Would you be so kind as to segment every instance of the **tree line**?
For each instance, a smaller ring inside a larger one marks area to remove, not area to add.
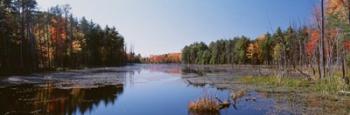
[[[182,51],[182,59],[183,63],[190,64],[264,64],[271,65],[269,64],[287,63],[293,65],[307,63],[309,62],[305,58],[307,53],[304,46],[306,46],[309,35],[307,27],[303,27],[294,29],[290,26],[287,30],[283,31],[281,28],[277,28],[275,32],[271,34],[267,33],[254,39],[244,36],[235,37],[231,39],[222,39],[212,42],[208,45],[203,42],[197,42],[184,47]]]
[[[70,12],[71,8],[69,5],[56,6],[51,8],[46,11],[39,11],[37,8],[37,2],[34,0],[0,0],[0,73],[4,74],[19,73],[27,73],[46,70],[54,70],[60,68],[77,68],[84,67],[107,66],[117,66],[126,64],[127,60],[127,54],[125,50],[124,39],[122,35],[117,31],[115,27],[101,27],[100,25],[88,20],[85,18],[78,19]]]
[[[275,65],[283,76],[291,67],[307,76],[312,76],[317,79],[321,79],[341,74],[342,78],[349,84],[347,68],[350,64],[350,57],[349,53],[350,49],[350,0],[322,0],[319,6],[321,7],[315,7],[312,17],[313,21],[310,25],[300,26],[290,26],[284,30],[278,28],[272,33],[267,33],[254,39],[243,36],[237,37],[230,39],[223,39],[212,42],[208,45],[203,42],[198,42],[185,46],[182,51],[182,62],[186,64],[248,64],[271,65]]]
[[[167,63],[181,63],[181,53],[169,53],[165,54],[157,55],[152,55],[148,57],[142,58],[141,61],[143,63],[150,63],[154,64]]]

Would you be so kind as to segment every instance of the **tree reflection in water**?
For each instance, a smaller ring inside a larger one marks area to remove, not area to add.
[[[113,85],[103,86],[95,88],[81,88],[63,89],[59,89],[48,83],[44,87],[40,87],[32,85],[23,85],[4,88],[0,88],[0,114],[62,114],[73,114],[79,112],[83,114],[92,110],[101,104],[109,105],[110,104],[114,104],[117,98],[123,91],[123,85]]]

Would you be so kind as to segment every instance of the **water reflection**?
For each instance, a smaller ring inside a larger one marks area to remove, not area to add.
[[[67,114],[69,115],[74,114],[78,112],[82,114],[91,111],[96,107],[102,104],[107,105],[113,105],[119,95],[123,93],[123,85],[115,85],[103,86],[96,88],[88,88],[58,89],[49,83],[44,87],[39,87],[32,85],[26,85],[16,86],[5,88],[0,88],[0,114],[12,114],[16,115],[21,114],[50,114],[63,115]]]
[[[216,96],[222,100],[226,100],[231,99],[232,105],[228,108],[220,110],[220,115],[241,114],[321,114],[331,114],[340,114],[349,113],[350,101],[340,100],[335,102],[342,104],[337,106],[333,103],[325,99],[316,97],[308,96],[305,98],[296,92],[283,93],[255,91],[243,84],[235,82],[235,76],[243,75],[252,70],[237,69],[233,69],[229,66],[218,66],[213,67],[196,65],[192,67],[190,66],[175,64],[164,64],[152,65],[132,65],[124,67],[99,68],[62,72],[58,72],[40,76],[36,75],[28,76],[11,76],[0,81],[0,111],[0,115],[5,114],[52,114],[56,115],[85,114],[108,115],[120,114],[123,115],[137,115],[141,114],[154,115],[176,115],[191,114],[188,110],[189,102],[197,99],[203,96]],[[231,94],[243,89],[247,89],[245,94],[232,99]],[[329,109],[340,111],[336,113],[335,111],[326,112],[322,110]]]
[[[150,64],[145,66],[144,65],[143,69],[146,69],[152,72],[165,72],[163,73],[178,75],[182,73],[183,72],[182,69],[183,66],[180,64]]]

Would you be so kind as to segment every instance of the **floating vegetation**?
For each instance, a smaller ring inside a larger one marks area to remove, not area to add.
[[[231,95],[231,97],[235,104],[237,101],[237,100],[245,95],[245,91],[244,90],[240,90],[236,92],[232,92]]]
[[[231,103],[230,99],[226,100],[222,100],[217,97],[216,97],[204,96],[206,97],[202,97],[195,101],[190,102],[188,107],[189,109],[190,114],[195,115],[207,115],[205,114],[212,115],[217,115],[219,114],[221,109],[225,109],[230,107]]]
[[[250,84],[263,85],[279,87],[300,88],[299,87],[307,86],[308,85],[308,81],[306,80],[294,78],[285,77],[283,78],[276,76],[259,76],[261,77],[253,76],[247,76],[245,77],[240,78],[240,81],[243,83]]]
[[[207,97],[202,97],[195,101],[192,101],[190,102],[188,107],[190,114],[195,115],[209,114],[214,115],[218,115],[220,112],[220,107],[219,109],[220,104],[216,99],[212,97],[206,96]]]

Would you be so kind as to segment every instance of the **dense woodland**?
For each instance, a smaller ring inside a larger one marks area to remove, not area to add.
[[[280,60],[286,58],[286,63],[290,63],[292,65],[309,63],[306,57],[308,52],[305,49],[307,48],[309,35],[307,26],[305,27],[294,29],[290,27],[284,31],[280,28],[277,28],[276,32],[272,34],[268,33],[261,36],[255,39],[250,38],[245,36],[237,37],[232,38],[234,39],[223,39],[212,42],[208,45],[203,42],[197,42],[187,46],[183,49],[182,54],[182,59],[184,63],[195,64],[272,64],[285,63]]]
[[[27,73],[45,70],[54,70],[60,68],[76,68],[83,67],[106,66],[115,66],[127,64],[127,54],[125,50],[124,39],[118,32],[115,27],[101,27],[100,25],[88,20],[84,17],[80,19],[74,17],[70,11],[71,7],[67,5],[53,7],[45,11],[39,11],[37,8],[37,2],[34,0],[0,0],[0,73],[4,74],[21,73]]]
[[[321,6],[315,8],[312,22],[311,25],[292,25],[285,29],[278,28],[272,33],[267,33],[255,39],[243,36],[230,39],[223,39],[212,42],[208,45],[202,42],[197,42],[184,47],[182,51],[182,62],[188,64],[254,64],[275,65],[283,75],[288,69],[293,68],[307,76],[318,76],[315,78],[323,78],[340,73],[343,78],[346,79],[347,73],[346,67],[350,64],[350,57],[349,53],[350,47],[350,0],[322,0],[322,4],[315,6]]]

